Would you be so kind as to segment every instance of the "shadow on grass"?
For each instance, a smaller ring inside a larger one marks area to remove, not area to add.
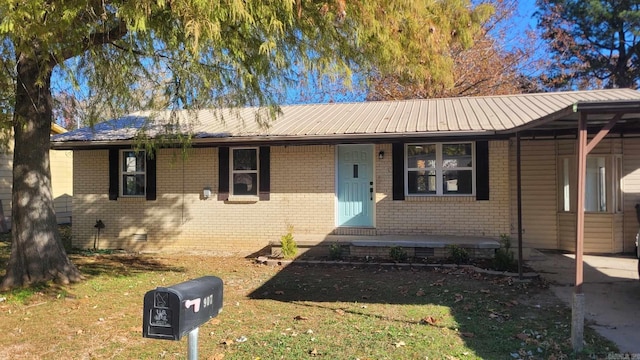
[[[79,269],[84,276],[92,277],[99,276],[111,276],[115,277],[132,276],[142,273],[155,272],[164,272],[168,271],[175,272],[184,272],[187,270],[183,267],[177,267],[168,265],[161,261],[145,256],[129,254],[103,254],[91,255],[72,254],[70,257],[72,261]]]
[[[249,294],[249,298],[279,301],[315,309],[329,309],[367,319],[399,323],[408,328],[410,333],[420,333],[422,326],[442,329],[456,336],[480,358],[520,358],[525,359],[554,358],[588,358],[594,354],[603,355],[614,349],[615,345],[600,338],[588,328],[585,335],[586,351],[582,354],[573,354],[570,345],[570,311],[549,291],[546,281],[539,279],[524,282],[508,277],[484,275],[467,268],[418,268],[391,266],[377,264],[357,265],[332,265],[300,264],[294,263],[284,267],[273,277]]]

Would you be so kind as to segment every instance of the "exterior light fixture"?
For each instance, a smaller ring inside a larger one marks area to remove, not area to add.
[[[378,154],[378,158],[380,159],[384,159],[384,151],[380,151]]]

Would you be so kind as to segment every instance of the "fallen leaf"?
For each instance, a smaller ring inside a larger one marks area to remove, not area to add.
[[[336,309],[335,312],[336,314],[341,315],[341,316],[345,314],[345,311],[341,309]]]
[[[436,325],[437,321],[437,319],[436,319],[431,316],[424,317],[426,318],[421,319],[420,323],[423,324]]]
[[[471,338],[475,337],[475,334],[470,332],[461,332],[460,334],[464,337]]]
[[[420,289],[416,294],[416,296],[420,297],[425,295],[426,294],[424,290]]]
[[[482,293],[485,293],[486,294],[490,293],[490,290],[483,289],[479,291]]]
[[[308,320],[308,317],[303,316],[299,315],[298,315],[294,317],[294,320]]]
[[[519,333],[516,335],[516,339],[517,338],[521,340],[525,341],[529,339],[529,335],[528,335],[524,333]]]
[[[221,342],[222,345],[229,346],[233,344],[233,340],[227,339],[226,339]]]
[[[402,346],[406,346],[405,342],[404,341],[400,341],[392,344],[397,348],[401,347]]]
[[[321,355],[316,348],[314,348],[308,352],[312,356],[317,356]]]
[[[284,295],[284,291],[280,290],[274,292],[276,293],[274,294],[279,295]]]
[[[464,298],[462,294],[455,294],[455,300],[454,302],[456,303],[462,301]]]

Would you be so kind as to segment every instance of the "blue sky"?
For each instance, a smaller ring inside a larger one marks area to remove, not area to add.
[[[357,102],[365,100],[366,94],[362,89],[354,88],[350,92],[338,85],[327,83],[322,86],[316,83],[312,83],[304,86],[287,89],[286,96],[284,104],[319,103],[336,102]],[[506,48],[521,46],[526,32],[535,30],[536,26],[536,20],[532,17],[536,9],[535,0],[517,0],[517,13],[513,15],[509,22],[504,25],[508,28]],[[537,45],[536,58],[542,58],[546,55],[541,43]],[[527,74],[527,71],[533,71],[533,67],[525,68],[521,69],[525,75],[534,75],[534,73]],[[484,0],[472,0],[473,3],[478,3]],[[354,83],[358,81],[357,74]]]

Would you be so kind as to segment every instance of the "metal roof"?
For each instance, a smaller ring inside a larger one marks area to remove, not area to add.
[[[144,128],[145,135],[154,138],[179,132],[193,135],[193,144],[236,142],[284,142],[295,141],[313,143],[336,141],[382,141],[399,138],[485,136],[506,135],[514,132],[535,129],[553,130],[574,127],[577,112],[582,108],[598,114],[627,111],[622,120],[640,119],[640,92],[632,89],[599,90],[526,94],[499,96],[471,97],[352,103],[313,104],[281,106],[282,113],[265,128],[255,118],[268,119],[267,109],[251,108],[186,111],[137,112],[127,116],[56,136],[52,140],[52,148],[79,148],[131,143],[140,130]]]

